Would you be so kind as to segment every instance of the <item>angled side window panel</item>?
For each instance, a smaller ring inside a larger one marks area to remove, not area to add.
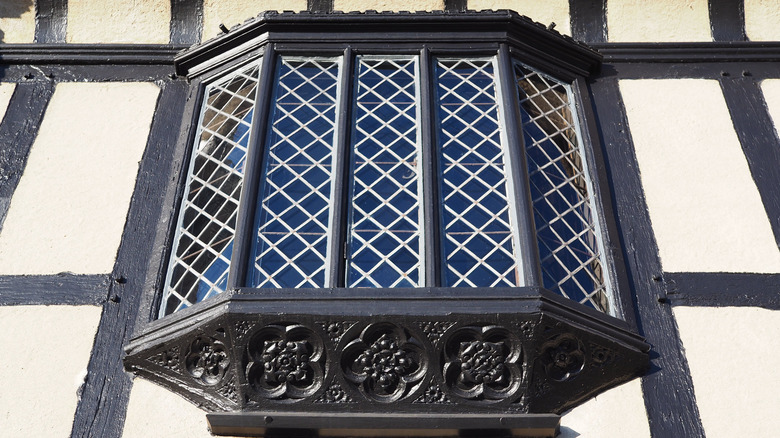
[[[564,296],[603,311],[609,313],[606,278],[603,268],[600,234],[593,209],[593,200],[586,165],[582,155],[579,133],[573,118],[573,109],[568,86],[516,62],[514,66],[520,100],[522,123],[539,251],[542,270],[543,286]]]
[[[238,205],[243,182],[244,164],[252,122],[259,67],[256,62],[250,66],[207,86],[200,117],[199,128],[190,165],[189,175],[179,217],[179,223],[162,302],[160,316],[166,315],[220,293],[225,289],[232,250]]]

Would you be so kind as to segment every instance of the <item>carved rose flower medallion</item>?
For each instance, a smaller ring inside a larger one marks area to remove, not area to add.
[[[503,328],[495,326],[472,327],[461,327],[449,334],[444,345],[444,362],[443,373],[445,382],[454,395],[467,399],[482,401],[497,401],[510,399],[518,391],[522,378],[522,372],[518,363],[521,357],[521,349],[519,341],[512,333]]]
[[[562,334],[549,340],[541,346],[542,353],[540,357],[545,369],[547,375],[552,379],[556,381],[565,381],[570,379],[580,373],[584,367],[585,357],[583,345],[574,335]]]
[[[212,337],[198,337],[191,343],[189,351],[185,361],[187,370],[190,375],[204,384],[212,386],[218,384],[223,378],[230,364],[225,345]]]
[[[405,330],[391,323],[371,324],[363,330],[358,338],[351,341],[344,348],[342,359],[342,368],[347,379],[358,386],[362,393],[376,401],[391,402],[406,396],[419,386],[427,370],[427,359],[418,340],[410,337]]]
[[[247,378],[251,386],[264,398],[275,399],[300,399],[314,394],[321,385],[324,374],[322,362],[324,358],[324,346],[318,335],[300,324],[266,326],[254,334],[247,347],[250,360],[247,373]]]

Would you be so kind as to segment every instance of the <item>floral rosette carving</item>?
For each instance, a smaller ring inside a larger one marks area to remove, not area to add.
[[[407,396],[419,386],[425,376],[428,366],[427,357],[419,340],[412,337],[403,329],[391,323],[379,323],[367,326],[360,334],[358,338],[351,341],[344,347],[341,361],[344,374],[347,380],[357,385],[366,396],[379,402],[392,402]]]
[[[568,380],[580,373],[584,366],[585,358],[584,348],[582,344],[575,336],[568,334],[562,334],[549,340],[542,345],[540,359],[545,369],[547,375],[552,379],[560,382]]]
[[[444,362],[443,371],[444,379],[451,392],[461,398],[482,401],[499,401],[509,399],[519,390],[522,380],[522,371],[519,364],[522,356],[522,350],[519,340],[509,331],[499,326],[471,326],[457,329],[446,339],[443,350]]]
[[[287,325],[273,325],[264,327],[254,334],[248,345],[248,354],[251,361],[247,368],[247,379],[251,386],[264,398],[275,399],[300,399],[310,396],[316,392],[322,384],[324,373],[322,362],[324,358],[324,344],[314,332],[302,325],[291,324]]]
[[[190,375],[204,384],[210,386],[217,385],[223,378],[230,364],[230,360],[226,351],[227,349],[223,343],[216,339],[202,336],[196,338],[191,344],[185,361],[187,370]]]

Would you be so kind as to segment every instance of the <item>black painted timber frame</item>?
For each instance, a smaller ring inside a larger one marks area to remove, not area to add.
[[[323,415],[306,419],[308,429],[336,427],[331,415],[345,408],[361,413],[378,428],[405,429],[396,418],[428,411],[431,429],[442,429],[457,416],[477,414],[473,427],[494,429],[496,418],[504,417],[507,430],[521,424],[534,425],[533,415],[557,414],[609,388],[645,373],[649,346],[637,335],[629,289],[622,268],[610,269],[613,283],[623,289],[614,305],[623,321],[560,297],[538,287],[462,289],[438,288],[435,271],[425,272],[431,287],[372,291],[345,289],[336,281],[331,289],[273,290],[242,288],[246,275],[245,263],[231,263],[228,293],[154,321],[159,299],[145,298],[133,340],[126,347],[125,369],[156,382],[213,411],[233,414],[209,414],[213,433],[236,433],[224,421],[255,424],[239,412],[302,418],[316,412]],[[270,104],[273,69],[277,54],[344,56],[348,65],[354,53],[419,54],[422,69],[431,69],[431,56],[497,56],[502,88],[513,89],[513,58],[573,85],[586,150],[601,143],[591,121],[585,78],[599,71],[601,56],[586,46],[511,11],[477,13],[444,11],[428,13],[267,13],[175,57],[176,74],[191,82],[184,125],[195,126],[204,83],[232,67],[263,55],[252,139],[264,138]],[[417,367],[388,393],[378,394],[366,378],[347,371],[356,354],[383,339],[394,339],[394,348]],[[257,369],[262,368],[263,343],[283,341],[308,351],[302,365],[310,372],[305,390],[281,381],[273,392],[257,386]],[[451,388],[463,357],[451,349],[468,344],[474,348],[502,348],[501,361],[508,367],[500,391],[476,382],[467,394]],[[247,259],[254,208],[250,205],[258,186],[259,148],[250,148],[236,230],[233,260]],[[158,292],[164,282],[165,261],[170,251],[174,222],[166,219],[167,228],[157,235],[158,248],[165,248],[149,267]],[[623,264],[614,228],[606,238],[608,265]],[[538,259],[523,260],[526,284],[539,285]],[[502,93],[509,120],[519,120],[515,93]],[[604,172],[599,152],[586,152],[584,157],[600,179]],[[609,207],[609,188],[594,180],[595,198]],[[421,130],[432,133],[433,114],[423,109]],[[349,112],[338,113],[336,130],[347,133]],[[180,133],[180,148],[191,144],[194,129],[186,128]],[[531,222],[523,241],[532,249],[536,244]],[[510,143],[522,145],[522,133],[509,130]],[[439,252],[434,238],[425,246],[431,258]],[[514,173],[524,171],[523,159],[515,159]],[[423,80],[423,99],[431,99],[429,86]],[[265,433],[268,424],[256,424],[253,433]],[[600,212],[602,223],[614,223],[609,214]],[[178,200],[183,196],[181,184],[175,184]],[[519,186],[518,193],[527,196],[528,187]],[[276,422],[274,429],[295,423]],[[434,161],[423,155],[423,167]],[[183,181],[187,176],[181,172],[174,180]],[[341,245],[345,236],[340,236],[333,245]],[[213,363],[207,371],[202,364]]]
[[[0,50],[0,80],[19,84],[0,127],[7,141],[0,143],[0,168],[15,176],[0,185],[6,210],[56,82],[153,81],[163,88],[142,165],[116,263],[106,285],[104,276],[45,275],[0,277],[0,306],[23,305],[102,305],[104,311],[89,369],[90,380],[79,402],[71,437],[120,437],[131,384],[112,356],[127,341],[134,326],[137,332],[152,320],[161,259],[160,250],[167,242],[167,222],[171,218],[183,160],[190,143],[186,135],[197,122],[190,120],[198,102],[197,79],[189,86],[181,79],[174,80],[173,56],[185,46],[96,44],[90,45],[4,44]],[[690,377],[670,306],[756,306],[779,310],[778,274],[722,273],[663,273],[642,193],[617,83],[618,79],[667,78],[729,79],[743,77],[746,71],[756,83],[765,78],[780,78],[780,42],[650,43],[606,43],[605,0],[570,0],[574,37],[591,43],[605,58],[602,71],[582,85],[587,92],[579,96],[598,117],[587,121],[596,135],[594,152],[605,165],[597,169],[607,197],[601,200],[611,230],[620,238],[613,240],[614,252],[629,268],[620,274],[627,286],[618,288],[635,310],[640,333],[652,344],[653,370],[642,380],[652,436],[704,436]],[[36,21],[36,42],[64,42],[64,28],[40,16]],[[718,20],[732,20],[717,0],[709,0],[715,41],[727,41],[729,33],[717,33]],[[780,187],[780,180],[775,173],[753,174],[760,190]],[[747,114],[752,103],[742,99],[728,99],[731,114]],[[39,12],[55,5],[63,11],[64,0],[37,1]],[[751,122],[745,116],[733,119],[738,131]],[[185,113],[182,139],[170,128],[180,123]],[[189,14],[184,20],[177,12],[177,25],[193,25]],[[26,119],[32,125],[19,132],[18,125]],[[198,4],[202,1],[175,0],[175,4]],[[627,310],[626,320],[634,320],[634,312]],[[180,30],[186,35],[199,35],[191,30]],[[731,6],[738,2],[725,0]]]

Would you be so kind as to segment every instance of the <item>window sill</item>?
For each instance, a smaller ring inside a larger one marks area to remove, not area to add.
[[[126,346],[125,368],[164,386],[211,412],[306,412],[327,417],[347,410],[364,415],[399,415],[410,419],[422,412],[442,418],[463,415],[503,416],[525,414],[558,414],[608,389],[644,373],[649,363],[649,346],[622,321],[538,288],[464,289],[427,288],[419,289],[307,289],[301,290],[237,289],[151,323]]]

